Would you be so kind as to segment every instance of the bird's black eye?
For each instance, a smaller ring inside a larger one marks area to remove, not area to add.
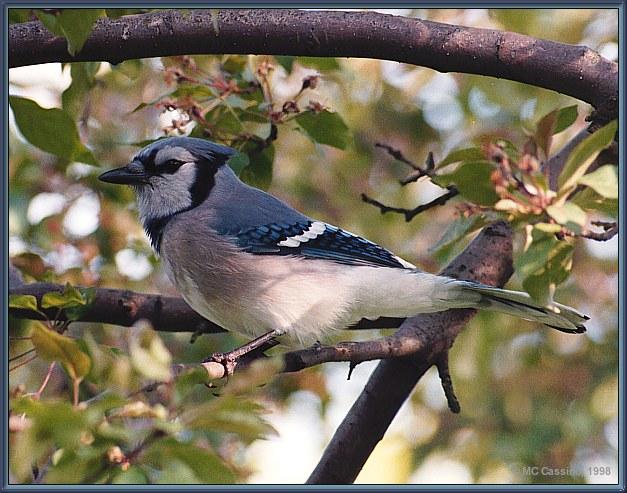
[[[153,172],[161,174],[173,174],[186,162],[181,160],[173,158],[168,160],[161,163],[155,167]]]

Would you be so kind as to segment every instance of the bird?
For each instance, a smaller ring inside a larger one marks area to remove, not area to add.
[[[159,139],[140,150],[127,165],[107,171],[99,176],[100,181],[131,186],[135,191],[139,218],[152,247],[164,265],[167,275],[189,306],[204,317],[230,331],[255,339],[242,351],[234,351],[229,357],[238,357],[278,338],[288,345],[303,345],[318,341],[339,329],[347,328],[363,319],[373,320],[383,317],[406,318],[419,314],[458,308],[487,309],[541,323],[567,333],[584,333],[587,316],[570,307],[554,302],[548,306],[541,306],[525,293],[428,273],[373,242],[326,222],[308,217],[272,195],[242,182],[227,163],[237,153],[236,149],[199,138],[179,136]]]

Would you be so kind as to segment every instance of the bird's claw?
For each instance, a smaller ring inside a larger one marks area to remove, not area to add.
[[[227,378],[233,374],[238,363],[239,357],[235,355],[231,352],[216,352],[203,361],[205,363],[210,362],[214,362],[220,364],[224,369],[224,377],[228,377]]]

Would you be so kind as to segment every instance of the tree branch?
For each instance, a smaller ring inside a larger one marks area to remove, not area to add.
[[[445,193],[426,203],[419,205],[412,209],[389,206],[371,197],[364,193],[361,194],[362,201],[380,209],[381,214],[392,212],[405,215],[405,221],[410,222],[417,215],[439,205],[444,205],[452,198],[459,194],[458,190],[453,186],[448,186]],[[397,160],[404,163],[414,169],[408,176],[400,181],[401,186],[405,186],[413,182],[417,181],[422,177],[433,177],[435,169],[435,164],[432,151],[428,153],[424,166],[420,166],[405,157],[401,151],[387,144],[381,143],[376,143],[375,146],[384,149],[390,155]]]
[[[347,484],[353,482],[377,443],[381,440],[392,420],[423,374],[434,364],[440,364],[440,374],[444,376],[443,383],[447,389],[445,378],[448,372],[442,370],[443,358],[456,337],[475,312],[474,310],[451,310],[446,312],[420,315],[406,320],[397,332],[397,336],[420,342],[417,346],[417,352],[410,356],[382,361],[373,373],[364,389],[333,436],[320,461],[308,480],[308,484]],[[499,222],[485,228],[482,232],[441,274],[479,281],[487,284],[503,286],[512,273],[512,256],[511,231],[505,223]],[[451,400],[453,393],[446,396]]]
[[[182,298],[134,292],[128,290],[96,288],[94,301],[86,312],[75,321],[113,324],[128,327],[143,319],[150,321],[155,330],[169,332],[219,333],[227,330],[201,316],[190,308]],[[63,292],[64,286],[59,284],[45,283],[16,284],[10,284],[9,295],[31,295],[36,296],[39,310],[51,319],[65,320],[65,313],[55,308],[47,309],[41,308],[41,300],[44,294],[52,291]],[[348,329],[355,330],[385,328],[396,328],[403,322],[403,318],[382,317],[376,320],[363,320]],[[44,318],[40,313],[29,310],[10,308],[9,314],[17,318],[40,320]]]
[[[193,332],[212,333],[225,332],[223,328],[205,319],[191,309],[182,298],[132,292],[128,290],[97,288],[95,292],[95,298],[88,310],[76,321],[87,322],[107,323],[128,327],[143,319],[150,321],[155,330],[171,332]],[[30,283],[15,287],[10,286],[9,295],[32,295],[37,298],[38,308],[51,319],[58,318],[65,321],[65,313],[56,308],[46,309],[41,308],[41,301],[44,294],[54,291],[63,292],[64,285],[48,283]],[[9,308],[9,314],[17,318],[22,318],[40,320],[44,318],[39,313],[28,310]]]
[[[446,204],[451,199],[459,194],[458,190],[454,187],[448,187],[447,192],[424,204],[421,204],[412,209],[395,207],[386,205],[374,199],[363,193],[361,195],[362,201],[377,207],[380,209],[381,214],[392,212],[404,215],[406,222],[410,222],[415,216],[432,208],[437,206]]]
[[[515,33],[459,26],[370,12],[304,11],[291,9],[221,9],[217,11],[193,9],[185,13],[172,10],[127,16],[116,19],[100,18],[80,53],[73,57],[68,54],[65,38],[53,36],[39,21],[9,25],[9,67],[15,67],[50,62],[93,61],[108,61],[114,64],[130,59],[187,54],[258,54],[312,56],[357,57],[390,60],[428,67],[443,72],[463,72],[503,78],[553,90],[587,102],[596,108],[595,121],[606,122],[618,117],[618,64],[607,60],[589,48],[539,39]]]

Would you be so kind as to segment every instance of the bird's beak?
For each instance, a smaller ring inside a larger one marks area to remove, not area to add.
[[[132,162],[131,165],[124,166],[107,171],[99,176],[99,180],[109,183],[116,184],[123,184],[132,185],[142,183],[146,181],[146,173],[131,169]]]

